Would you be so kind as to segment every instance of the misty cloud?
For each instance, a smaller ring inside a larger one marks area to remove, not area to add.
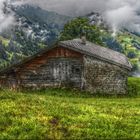
[[[52,11],[58,12],[58,13],[71,16],[75,16],[84,15],[86,13],[88,13],[92,11],[103,11],[104,3],[106,2],[102,2],[105,0],[97,0],[99,1],[95,0],[68,0],[70,1],[66,0],[40,0],[42,1],[34,0],[25,0],[25,3],[28,3],[40,6],[45,9]]]
[[[93,11],[96,11],[101,13],[108,24],[113,30],[115,32],[123,28],[125,28],[131,31],[133,31],[140,32],[140,15],[137,13],[140,13],[140,0],[98,0],[68,0],[40,0],[42,1],[34,0],[26,0],[26,2],[32,4],[37,5],[47,10],[51,11],[55,11],[61,14],[66,15],[73,16],[77,16],[84,15]]]
[[[45,10],[54,11],[64,15],[73,16],[79,16],[84,15],[91,12],[96,11],[101,13],[104,18],[104,19],[113,30],[115,32],[124,28],[125,28],[131,31],[135,31],[140,32],[140,15],[137,13],[140,13],[140,0],[93,0],[0,0],[0,31],[2,26],[2,28],[7,24],[5,23],[12,23],[13,17],[13,15],[7,15],[3,14],[2,10],[3,6],[3,2],[5,2],[17,5],[26,4],[34,5],[39,6]],[[2,23],[4,22],[5,24]]]
[[[23,0],[0,0],[0,33],[4,31],[4,30],[9,28],[10,27],[15,24],[15,19],[13,11],[11,11],[11,9],[7,6],[10,5],[19,5],[19,6],[23,4],[24,4],[25,1]]]
[[[104,15],[103,13],[105,19],[111,28],[113,29],[114,33],[119,30],[124,28],[130,30],[128,31],[133,31],[140,32],[140,15],[138,14],[140,11],[140,1],[136,0],[109,0],[107,4],[106,10],[104,11]]]
[[[14,20],[14,15],[13,17],[12,13],[8,14],[3,12],[5,11],[3,11],[5,7],[4,3],[6,1],[4,0],[0,0],[0,32],[1,32],[6,28],[7,28],[12,24]],[[8,2],[8,1],[7,0],[7,2]]]

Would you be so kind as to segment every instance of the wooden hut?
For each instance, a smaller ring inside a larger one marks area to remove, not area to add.
[[[62,41],[52,47],[49,47],[33,56],[27,59],[22,62],[0,72],[0,87],[7,87],[13,89],[17,88],[30,89],[38,89],[50,87],[61,87],[65,86],[82,89],[92,92],[119,93],[126,93],[127,85],[127,80],[128,74],[132,67],[128,60],[126,56],[118,52],[99,46],[87,41],[83,41],[80,39],[73,39],[75,40]]]

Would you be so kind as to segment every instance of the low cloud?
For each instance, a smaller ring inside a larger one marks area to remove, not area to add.
[[[96,0],[69,0],[71,1],[65,0],[40,0],[42,1],[34,0],[24,0],[25,3],[34,4],[32,5],[37,5],[45,9],[50,11],[54,11],[64,15],[75,16],[79,16],[84,15],[91,12],[95,11],[99,12],[103,15],[104,19],[110,27],[114,32],[115,33],[119,30],[124,29],[124,28],[130,31],[140,32],[140,14],[139,16],[140,10],[140,0]]]
[[[140,34],[140,17],[139,13],[140,11],[140,7],[138,7],[138,5],[140,6],[140,1],[136,0],[109,0],[108,5],[107,3],[106,8],[103,14],[104,16],[104,18],[107,22],[109,26],[113,29],[114,33],[122,29],[126,29],[133,32],[139,32]]]
[[[117,31],[125,28],[126,29],[132,31],[139,32],[140,34],[140,14],[139,16],[140,10],[140,0],[93,0],[67,0],[0,0],[0,30],[5,27],[4,25],[8,26],[8,24],[12,23],[13,19],[13,15],[9,14],[4,14],[3,11],[3,2],[10,3],[16,5],[27,4],[39,6],[45,10],[54,11],[64,15],[73,16],[79,16],[84,15],[91,12],[95,11],[100,12],[106,21],[107,23],[114,32],[118,32]]]
[[[14,16],[12,12],[11,13],[10,9],[6,9],[8,8],[7,5],[9,2],[8,0],[0,0],[0,32],[1,32],[11,26],[14,22]]]

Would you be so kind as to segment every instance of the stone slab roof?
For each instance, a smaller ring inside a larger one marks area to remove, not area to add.
[[[112,50],[107,48],[96,45],[95,44],[88,41],[86,41],[86,44],[83,44],[81,40],[82,39],[73,39],[75,40],[62,41],[58,44],[61,46],[67,48],[72,49],[74,50],[90,56],[92,56],[99,59],[110,62],[111,63],[112,63],[125,68],[129,70],[133,69],[132,68],[132,66],[129,61],[127,57],[123,54]]]

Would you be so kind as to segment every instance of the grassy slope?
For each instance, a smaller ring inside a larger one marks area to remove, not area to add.
[[[1,36],[0,35],[0,40],[5,47],[5,51],[4,49],[5,53],[6,51],[7,57],[6,59],[0,58],[1,59],[0,68],[6,67],[2,65],[6,64],[4,65],[8,66],[6,65],[10,63],[8,62],[11,62],[14,56],[17,55],[17,58],[18,56],[21,60],[22,59],[27,57],[20,51],[21,52],[14,52],[9,49],[11,48],[8,48],[8,47],[10,40],[5,38]],[[18,42],[13,42],[17,45],[19,46],[17,47],[21,47],[19,43],[18,45]]]
[[[0,107],[0,139],[56,139],[68,138],[73,139],[83,138],[102,139],[114,139],[126,138],[133,139],[140,139],[140,98],[131,98],[127,97],[119,98],[112,97],[108,98],[91,97],[91,95],[84,95],[78,92],[75,92],[63,90],[49,90],[45,92],[28,93],[14,93],[6,91],[0,92]],[[129,78],[129,83],[138,85],[140,83],[140,79]]]
[[[130,52],[136,55],[135,56],[134,58],[129,58],[129,60],[132,64],[133,66],[134,64],[138,66],[138,69],[140,69],[140,49],[136,48],[134,44],[134,41],[139,47],[140,43],[140,37],[130,33],[130,32],[123,31],[125,32],[120,32],[115,38],[115,39],[121,46],[124,51],[125,54],[128,58],[128,55]],[[102,32],[102,37],[107,39],[112,38],[112,34],[103,29]]]
[[[138,42],[136,43],[140,44],[140,37],[136,36],[136,35],[125,32],[124,33],[118,36],[117,39],[120,44],[121,44],[124,49],[125,47],[125,53],[127,56],[129,52],[132,52],[136,54],[136,57],[135,58],[129,59],[132,64],[137,64],[140,69],[140,50],[135,48],[133,43],[131,42],[133,41]]]

